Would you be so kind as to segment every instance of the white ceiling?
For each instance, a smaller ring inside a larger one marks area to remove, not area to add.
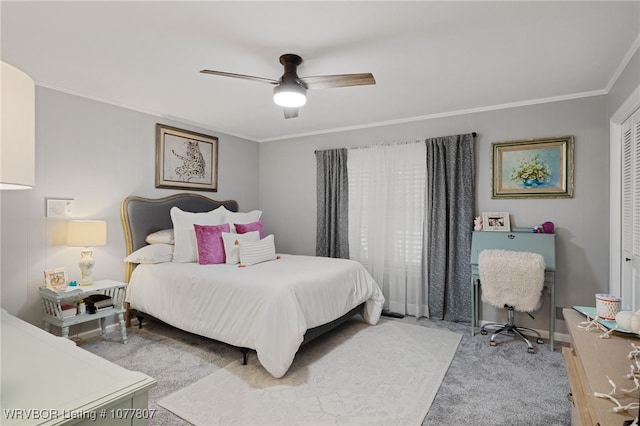
[[[1,59],[23,69],[40,85],[193,124],[209,129],[258,141],[276,140],[296,135],[309,134],[495,108],[504,105],[522,105],[550,99],[562,99],[606,93],[640,43],[640,1],[498,2],[494,1],[324,2],[105,1],[33,1],[1,1]],[[329,74],[373,72],[377,85],[310,91],[298,118],[285,120],[281,109],[272,102],[273,86],[258,82],[201,74],[205,68],[275,79],[283,73],[277,58],[284,53],[295,53],[305,58],[297,73],[302,77]]]

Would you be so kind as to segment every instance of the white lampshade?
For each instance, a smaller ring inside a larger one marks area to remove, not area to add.
[[[0,112],[0,190],[33,188],[35,184],[35,88],[33,80],[24,72],[5,62],[1,62],[0,93],[1,97]]]
[[[67,245],[71,246],[86,247],[92,247],[104,245],[106,244],[107,229],[106,228],[106,221],[88,220],[74,220],[68,222],[67,235]]]
[[[274,102],[278,105],[283,107],[296,108],[302,106],[306,103],[306,89],[300,85],[294,84],[282,84],[274,87]]]

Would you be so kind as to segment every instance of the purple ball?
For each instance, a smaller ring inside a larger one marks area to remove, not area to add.
[[[542,223],[543,232],[546,233],[550,234],[554,233],[554,223],[549,221]]]

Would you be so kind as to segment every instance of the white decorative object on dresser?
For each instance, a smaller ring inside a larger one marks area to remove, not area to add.
[[[43,286],[38,289],[42,300],[44,313],[43,318],[45,331],[50,331],[50,326],[54,325],[61,328],[62,337],[69,338],[69,326],[98,319],[102,335],[106,332],[106,324],[104,319],[111,316],[117,316],[121,329],[123,343],[127,342],[124,313],[125,313],[124,301],[126,289],[126,283],[112,280],[97,280],[92,285],[69,287],[65,290],[56,292]],[[113,305],[104,309],[99,308],[95,311],[80,312],[73,314],[75,307],[86,298],[96,294],[101,294],[110,297]],[[70,305],[72,309],[63,309]]]
[[[148,408],[148,391],[156,384],[156,380],[142,373],[127,370],[76,346],[72,341],[57,337],[19,319],[2,310],[1,359],[1,396],[2,416],[0,420],[1,425],[68,425],[115,426],[127,425],[134,426],[146,425],[155,412]]]

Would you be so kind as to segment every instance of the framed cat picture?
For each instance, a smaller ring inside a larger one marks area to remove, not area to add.
[[[156,128],[156,188],[174,188],[194,190],[217,191],[218,138],[211,136],[180,129],[157,123]]]

